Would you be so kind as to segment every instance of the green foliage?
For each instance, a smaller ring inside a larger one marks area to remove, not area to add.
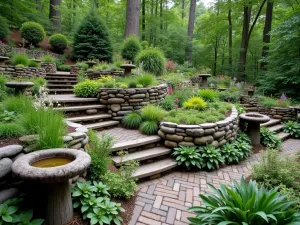
[[[138,78],[138,83],[142,85],[143,87],[147,87],[153,84],[154,84],[155,80],[155,77],[151,74],[144,74],[139,77]]]
[[[166,61],[166,60],[162,51],[157,48],[149,48],[145,50],[142,50],[137,56],[135,61],[136,61],[139,66],[140,64],[144,71],[155,74],[156,75],[162,75],[163,73]]]
[[[196,214],[196,218],[188,218],[191,224],[201,224],[205,225],[216,224],[245,224],[252,225],[261,224],[259,225],[276,224],[280,225],[289,224],[297,224],[300,220],[300,215],[289,207],[295,202],[286,200],[285,196],[281,196],[275,189],[267,190],[263,186],[259,188],[256,182],[251,180],[248,184],[243,177],[239,185],[238,181],[234,181],[234,185],[230,186],[222,184],[218,190],[213,185],[209,184],[210,187],[215,193],[206,195],[200,194],[200,197],[204,203],[204,206],[197,206],[190,208],[190,211]]]
[[[221,153],[223,157],[226,164],[230,164],[237,163],[239,162],[243,155],[242,154],[237,147],[236,149],[235,146],[235,145],[226,143],[223,147],[222,145]]]
[[[66,36],[62,34],[56,34],[52,35],[49,39],[49,43],[53,49],[59,52],[63,52],[67,47],[67,45],[68,45]]]
[[[33,77],[35,78],[31,78],[30,81],[34,83],[34,85],[31,89],[33,95],[39,95],[39,93],[41,86],[46,86],[47,82],[45,78],[41,77]]]
[[[137,82],[133,80],[134,81],[130,81],[128,84],[128,88],[137,88]]]
[[[70,71],[71,70],[71,66],[69,65],[57,65],[57,70],[60,71]]]
[[[167,115],[167,112],[158,106],[153,105],[149,104],[150,105],[144,106],[141,110],[141,115],[143,119],[143,120],[148,121],[152,121],[156,123],[157,123],[162,120],[163,117]]]
[[[175,105],[175,103],[173,97],[170,95],[166,96],[160,103],[159,101],[159,106],[163,109],[169,111],[173,109],[174,109]]]
[[[26,40],[32,44],[35,45],[44,40],[44,39],[46,35],[45,31],[42,25],[38,23],[34,22],[25,22],[20,29],[21,36]]]
[[[236,103],[234,104],[238,112],[238,114],[241,114],[246,112],[246,111],[245,107],[244,107],[238,103]]]
[[[92,180],[99,180],[101,176],[105,174],[106,173],[108,169],[108,165],[110,164],[111,160],[109,156],[111,149],[113,145],[113,137],[103,132],[100,138],[98,137],[96,132],[89,130],[88,133],[89,139],[89,143],[86,147],[88,152],[90,155],[92,159],[92,163],[89,169],[90,171],[90,176]]]
[[[84,80],[84,81],[77,83],[74,87],[74,92],[77,97],[96,97],[98,94],[100,86],[101,87],[103,87],[103,85],[101,82],[93,80]],[[104,84],[104,87],[107,87],[107,82],[105,86]]]
[[[149,43],[147,41],[143,41],[140,43],[143,50],[148,48],[149,47]]]
[[[75,33],[73,44],[73,55],[76,60],[99,59],[97,60],[112,62],[112,48],[109,35],[108,30],[105,24],[100,17],[95,11],[96,10],[91,10],[82,21]]]
[[[239,91],[235,90],[233,90],[229,89],[231,90],[220,91],[219,94],[219,99],[222,101],[236,103],[239,101],[240,94]]]
[[[137,55],[141,50],[142,47],[141,46],[137,37],[135,36],[130,36],[125,40],[121,49],[121,54],[123,58],[130,61],[134,61],[134,60]]]
[[[83,214],[83,218],[85,219],[89,218],[91,224],[112,224],[121,225],[122,219],[118,214],[118,213],[126,211],[121,207],[121,204],[113,202],[107,197],[109,196],[108,191],[109,189],[103,183],[99,182],[99,183],[94,181],[93,184],[89,181],[87,182],[77,182],[75,187],[72,190],[72,196],[74,204],[73,205],[74,208],[80,208],[81,213]]]
[[[218,99],[218,92],[212,89],[201,89],[198,94],[198,96],[202,98],[204,101],[209,102],[216,102]]]
[[[2,40],[6,39],[10,32],[9,27],[7,23],[6,19],[1,16],[0,17],[0,25],[1,23],[0,30],[0,40]]]
[[[28,67],[36,67],[34,68],[39,67],[39,64],[37,62],[30,60],[29,59]]]
[[[201,110],[205,109],[205,108],[207,104],[202,98],[198,97],[192,97],[189,99],[183,104],[184,108],[188,109],[192,109]]]
[[[88,64],[84,62],[78,62],[77,61],[76,66],[79,66],[81,69],[86,70],[88,69]]]
[[[240,132],[238,135],[238,138],[232,144],[236,150],[240,153],[241,159],[244,159],[248,157],[252,149],[252,147],[250,143],[250,140],[246,134]]]
[[[6,110],[2,111],[4,112],[0,111],[0,121],[6,122],[10,122],[16,119],[17,117],[17,116],[15,112],[11,112],[9,111]]]
[[[133,196],[137,187],[135,180],[132,177],[133,173],[136,171],[139,166],[138,162],[136,161],[130,161],[120,167],[119,172],[120,173],[116,173],[108,172],[104,175],[102,177],[103,182],[109,187],[109,191],[112,196],[116,198],[123,198],[128,199]]]
[[[293,121],[289,121],[284,124],[285,125],[284,128],[284,132],[288,133],[292,136],[296,138],[300,138],[300,123]]]
[[[139,130],[144,134],[149,135],[153,135],[157,134],[158,130],[158,127],[157,122],[153,121],[147,121],[143,122],[140,126]]]
[[[175,157],[175,161],[176,161],[178,165],[183,165],[189,170],[194,167],[200,169],[202,168],[202,160],[201,155],[198,148],[195,146],[179,146],[177,149],[176,147],[171,155]]]
[[[0,126],[0,137],[17,137],[22,135],[26,133],[26,129],[25,131],[24,127],[20,126],[20,124],[11,122],[12,123],[1,123]]]
[[[41,59],[42,62],[47,63],[53,63],[55,60],[52,56],[48,55],[44,55]]]
[[[123,118],[122,120],[122,124],[125,128],[132,129],[136,129],[140,127],[138,126],[140,126],[142,122],[142,118],[139,113],[135,112],[131,112],[133,113],[126,114]]]
[[[5,84],[7,81],[8,80],[6,75],[2,74],[0,74],[0,102],[1,102],[5,99],[7,98],[7,86],[6,88]]]
[[[263,106],[268,107],[285,107],[283,108],[289,107],[291,103],[290,104],[290,100],[286,99],[287,100],[281,100],[270,97],[263,96],[259,96],[259,100],[258,103]]]
[[[279,148],[281,144],[281,140],[277,137],[276,133],[268,129],[269,128],[262,127],[260,130],[261,143],[269,148],[276,149],[278,149]]]
[[[178,101],[178,105],[179,107],[183,107],[184,102],[188,100],[190,98],[197,94],[198,90],[198,87],[197,89],[189,88],[183,88],[180,90],[175,90],[173,94],[174,99],[177,99]]]
[[[224,159],[221,154],[220,150],[211,145],[207,145],[209,146],[201,147],[200,146],[200,151],[202,159],[202,167],[207,169],[212,170],[218,169],[220,164],[223,163],[224,163]]]
[[[28,66],[30,62],[29,57],[28,59],[28,55],[22,53],[18,53],[14,55],[13,56],[13,57],[11,61],[13,65],[16,65],[21,64],[25,66]]]
[[[32,101],[30,98],[24,95],[19,95],[21,96],[12,96],[5,99],[2,103],[3,109],[4,109],[11,112],[16,112],[17,114],[25,112],[30,109],[33,108]]]

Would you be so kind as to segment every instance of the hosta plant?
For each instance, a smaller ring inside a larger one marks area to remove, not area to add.
[[[283,125],[285,125],[284,130],[284,132],[288,133],[292,136],[296,138],[300,138],[300,123],[292,121],[288,121],[288,122]]]
[[[240,157],[242,157],[239,159],[244,159],[248,157],[252,149],[252,146],[247,142],[240,139],[237,139],[236,141],[232,143],[232,144],[236,150],[240,153]]]
[[[267,148],[278,149],[280,147],[281,143],[281,141],[274,132],[268,129],[269,128],[262,127],[260,130],[261,143],[265,146],[269,147]]]
[[[193,167],[195,167],[201,169],[201,164],[202,162],[201,155],[198,148],[195,146],[181,146],[179,147],[174,149],[174,152],[171,154],[174,156],[176,161],[178,165],[183,165],[189,170]]]
[[[232,144],[231,144],[228,143],[221,147],[221,153],[223,157],[226,164],[230,164],[237,163],[239,162],[243,155],[243,153],[242,153]]]
[[[234,181],[234,186],[221,185],[219,189],[217,189],[213,186],[209,184],[214,193],[205,195],[199,194],[204,204],[201,206],[197,206],[190,208],[190,211],[196,214],[196,217],[192,218],[188,218],[191,224],[212,225],[212,224],[225,225],[271,225],[295,225],[300,223],[300,214],[291,209],[291,205],[295,202],[286,200],[285,197],[279,194],[276,189],[267,190],[263,186],[259,188],[256,182],[251,180],[248,184],[243,177],[240,183]]]
[[[220,150],[211,145],[207,145],[209,146],[201,147],[200,150],[201,155],[202,159],[202,167],[207,169],[212,170],[218,169],[220,164],[223,163],[224,163],[224,159],[221,154]]]

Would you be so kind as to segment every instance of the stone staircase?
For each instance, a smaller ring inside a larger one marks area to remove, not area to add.
[[[57,71],[56,73],[47,73],[45,78],[47,81],[47,87],[49,90],[49,94],[72,94],[73,92],[73,87],[76,83],[77,85],[77,75],[75,74],[70,74],[70,72]]]
[[[283,132],[284,125],[282,124],[280,119],[275,119],[271,118],[271,120],[265,123],[261,124],[261,127],[265,127],[272,131],[276,133],[279,138],[283,141],[289,138],[290,134]]]
[[[257,111],[257,107],[253,107],[249,104],[241,103],[239,104],[244,107],[247,113],[248,112],[256,112]]]
[[[151,179],[158,177],[163,173],[172,169],[176,167],[177,163],[170,157],[172,150],[164,147],[160,145],[161,138],[156,135],[151,135],[153,136],[148,136],[134,140],[130,140],[117,143],[112,147],[113,155],[112,159],[116,167],[118,167],[127,162],[131,160],[135,160],[139,161],[140,165],[136,172],[133,175],[133,177],[140,180],[147,177]],[[129,152],[123,156],[119,156],[115,153],[122,150]]]

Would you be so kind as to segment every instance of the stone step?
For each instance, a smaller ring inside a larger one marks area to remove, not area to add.
[[[54,110],[58,111],[69,112],[73,112],[86,110],[91,109],[106,109],[106,105],[102,105],[98,104],[99,105],[88,105],[76,106],[62,107],[54,108]]]
[[[89,129],[98,129],[108,127],[114,126],[119,124],[119,121],[115,121],[111,120],[110,121],[96,122],[98,123],[85,124],[84,126]]]
[[[135,172],[132,177],[138,179],[142,178],[147,177],[158,174],[165,171],[170,170],[176,167],[177,165],[177,163],[171,158],[167,158],[165,159],[159,160],[155,162],[143,165],[138,168]]]
[[[135,140],[131,140],[117,143],[113,145],[112,150],[113,151],[128,150],[126,149],[135,148],[141,146],[142,146],[153,143],[159,142],[161,139],[160,137],[156,135],[151,135],[153,136],[149,136]]]
[[[283,129],[284,127],[284,125],[282,124],[278,124],[270,127],[267,128],[270,130],[276,133],[277,133]]]
[[[77,82],[77,80],[67,80],[69,81],[61,80],[47,80],[48,85],[49,84],[52,83],[50,84],[55,83],[55,84],[58,83],[69,83],[76,84]]]
[[[111,114],[107,114],[107,113],[105,114],[101,114],[95,115],[85,116],[75,117],[69,118],[66,120],[73,122],[79,122],[88,121],[92,120],[93,121],[97,120],[110,118],[112,117]]]
[[[113,156],[112,159],[116,166],[119,166],[131,160],[143,161],[144,160],[154,158],[161,156],[170,154],[172,151],[173,150],[163,147],[156,147],[148,149],[134,152],[133,152],[126,155],[122,157],[120,156]]]
[[[47,87],[52,87],[50,88],[55,87],[68,87],[73,88],[74,86],[75,85],[67,84],[47,84]]]
[[[46,76],[45,79],[48,80],[71,80],[75,81],[73,80],[77,81],[77,76],[71,76],[73,77],[69,76],[71,77],[61,76]]]
[[[281,132],[279,133],[277,133],[277,135],[281,140],[282,141],[286,140],[290,135],[289,133]]]
[[[75,75],[70,73],[71,72],[65,71],[58,71],[55,73],[46,73],[46,75],[64,75],[62,76]]]
[[[275,119],[271,118],[268,122],[264,123],[263,123],[259,126],[264,127],[269,127],[280,123],[281,120],[279,119]]]
[[[256,112],[257,111],[257,107],[249,107],[245,108],[247,112]]]
[[[91,102],[95,103],[99,103],[98,98],[85,98],[77,97],[73,94],[68,94],[70,95],[50,95],[49,98],[51,98],[53,101],[61,103],[80,103],[78,104],[87,103],[91,103]]]
[[[49,89],[48,93],[49,92],[51,94],[56,94],[54,93],[59,94],[65,94],[65,93],[69,94],[73,93],[73,89]]]

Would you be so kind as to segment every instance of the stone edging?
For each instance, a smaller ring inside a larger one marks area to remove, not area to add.
[[[46,76],[46,72],[44,68],[34,67],[18,67],[10,65],[1,65],[0,68],[0,73],[4,73],[11,76],[12,77],[44,77]]]
[[[101,104],[107,105],[108,113],[112,115],[112,119],[117,120],[121,120],[126,114],[131,112],[140,110],[143,106],[148,104],[160,102],[168,93],[168,88],[166,84],[162,84],[157,86],[145,88],[100,88],[99,99]]]
[[[186,125],[169,122],[161,122],[160,127],[158,134],[161,138],[165,140],[164,145],[172,148],[180,146],[199,146],[209,144],[216,146],[221,146],[225,144],[229,141],[233,141],[236,137],[238,129],[238,123],[239,119],[237,110],[236,110],[235,106],[232,106],[232,111],[231,115],[223,120],[219,121],[215,123],[207,123],[196,125]]]

